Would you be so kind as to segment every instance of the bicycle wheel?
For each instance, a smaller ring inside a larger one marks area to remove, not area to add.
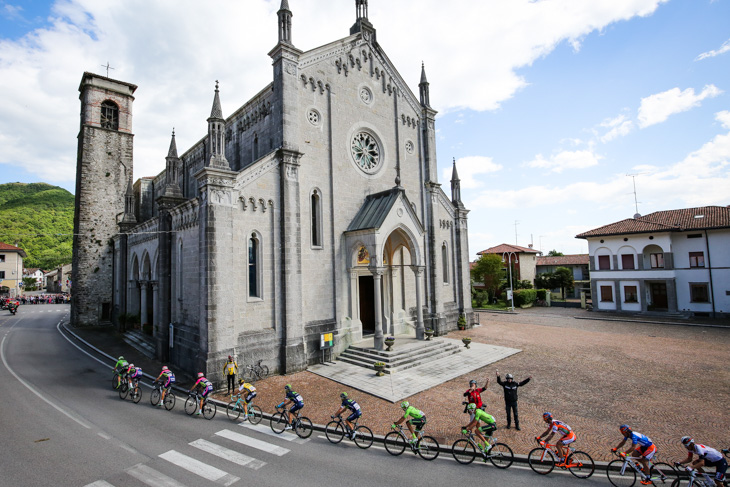
[[[550,473],[553,469],[555,464],[555,458],[552,452],[542,447],[537,447],[528,453],[528,461],[529,465],[534,472],[543,475]]]
[[[150,396],[150,403],[154,406],[155,406],[159,403],[161,395],[161,391],[158,389],[153,389]]]
[[[197,399],[193,396],[189,396],[186,401],[184,407],[185,412],[189,415],[193,415],[196,412],[198,405]]]
[[[637,475],[635,470],[631,466],[627,465],[624,469],[624,461],[616,459],[610,462],[607,467],[607,476],[611,484],[617,487],[631,487],[635,484]]]
[[[141,394],[141,390],[138,386],[134,388],[133,388],[130,393],[130,397],[135,404],[139,403],[141,399],[142,393]]]
[[[374,437],[372,431],[368,427],[364,426],[359,426],[354,429],[356,434],[354,440],[354,441],[357,446],[362,449],[366,449],[370,447],[373,443]]]
[[[678,472],[669,464],[662,462],[658,462],[653,464],[650,470],[650,474],[653,484],[658,487],[663,486],[669,487],[675,479],[679,478]],[[664,478],[662,481],[662,474]]]
[[[163,403],[166,410],[172,410],[175,404],[176,400],[176,398],[172,391],[168,391],[165,396],[164,403]]]
[[[129,391],[129,386],[125,383],[120,386],[119,391],[119,395],[120,399],[124,400],[127,396]]]
[[[335,444],[339,443],[343,440],[345,432],[342,424],[338,421],[333,420],[328,423],[325,428],[325,434],[327,438],[331,443]]]
[[[203,406],[203,410],[202,413],[205,419],[210,420],[214,417],[217,411],[217,407],[216,407],[215,403],[214,403],[210,401],[205,401]]]
[[[514,460],[514,455],[512,449],[507,445],[503,443],[495,443],[490,450],[488,454],[488,457],[491,463],[496,467],[501,469],[505,469],[511,466]]]
[[[592,459],[587,453],[580,451],[575,451],[569,456],[568,463],[568,469],[575,477],[585,479],[590,477],[594,473],[595,467],[594,461]]]
[[[294,431],[299,437],[304,439],[310,437],[313,431],[313,427],[312,423],[310,419],[302,416],[296,424]]]
[[[469,464],[473,462],[475,458],[476,451],[472,443],[465,439],[458,439],[452,446],[452,455],[457,462],[465,465]]]
[[[419,456],[424,459],[429,461],[433,460],[437,458],[439,454],[439,445],[437,441],[432,437],[428,436],[423,436],[418,442],[416,446],[418,451]]]
[[[689,480],[684,480],[684,484],[683,482],[680,478],[677,478],[672,482],[671,487],[680,487],[681,485],[685,485],[689,486]]]
[[[384,438],[384,445],[386,450],[392,455],[397,456],[403,453],[406,447],[406,440],[398,431],[394,431],[387,434]]]
[[[257,424],[261,422],[263,416],[261,410],[258,406],[252,405],[248,405],[248,419],[251,424]]]
[[[241,409],[237,407],[238,401],[231,401],[227,406],[226,410],[227,416],[231,421],[235,421],[239,418],[241,413]]]
[[[265,365],[261,365],[260,367],[261,377],[262,379],[267,377],[269,374],[269,368]]]
[[[270,424],[271,430],[280,435],[284,430],[288,424],[287,418],[285,412],[282,412],[275,414],[271,417]]]
[[[113,372],[112,383],[112,388],[115,390],[119,388],[120,384],[119,378],[120,376],[115,372],[114,374]]]

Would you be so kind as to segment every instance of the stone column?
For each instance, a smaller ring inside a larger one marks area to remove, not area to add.
[[[382,302],[381,284],[383,272],[383,268],[377,268],[372,270],[374,281],[374,294],[375,316],[375,326],[374,347],[378,350],[382,350],[384,345],[383,321],[382,318]]]
[[[422,305],[421,277],[424,271],[424,266],[411,266],[415,276],[416,296],[417,319],[416,332],[416,339],[423,339],[425,334],[424,329]]]
[[[158,281],[151,281],[150,284],[152,288],[152,302],[153,314],[152,318],[153,332],[153,337],[157,337],[159,331],[166,330],[166,328],[161,326],[162,325],[159,320],[159,288]]]
[[[141,297],[140,302],[140,322],[142,326],[146,323],[148,319],[147,308],[147,293],[149,282],[147,281],[140,281],[140,293]]]

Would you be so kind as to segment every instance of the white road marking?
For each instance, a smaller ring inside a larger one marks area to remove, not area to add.
[[[189,443],[192,446],[224,459],[245,467],[257,470],[267,464],[266,463],[233,450],[221,446],[203,439],[199,439]]]
[[[299,444],[307,443],[310,439],[304,439],[297,436],[296,434],[286,431],[281,434],[278,434],[272,431],[270,427],[261,424],[253,425],[247,422],[241,422],[239,426],[271,436],[276,437],[281,439]]]
[[[216,435],[226,438],[241,444],[267,452],[278,456],[282,456],[290,452],[290,450],[276,445],[253,438],[228,430],[223,430],[216,433]]]
[[[159,457],[192,473],[227,487],[241,479],[234,476],[211,465],[199,461],[193,458],[180,453],[174,450],[169,451],[159,455]]]
[[[98,432],[98,435],[103,438],[107,440],[111,439],[111,436],[103,432]]]
[[[115,487],[111,484],[103,480],[98,480],[98,481],[88,484],[83,487]]]
[[[152,487],[186,487],[185,485],[173,479],[146,465],[138,464],[127,470],[127,473],[131,476]]]

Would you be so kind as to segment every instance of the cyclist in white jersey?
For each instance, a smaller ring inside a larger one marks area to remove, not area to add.
[[[713,481],[717,487],[723,487],[723,483],[728,466],[727,461],[719,451],[701,444],[696,443],[692,437],[684,436],[681,440],[682,445],[688,450],[688,457],[683,461],[674,463],[678,466],[692,462],[691,466],[686,468],[689,473],[694,467],[709,481]],[[704,472],[702,467],[716,467],[716,473],[714,479]],[[692,460],[695,454],[699,457],[693,461]]]

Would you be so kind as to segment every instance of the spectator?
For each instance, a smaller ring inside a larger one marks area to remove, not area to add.
[[[463,395],[467,398],[466,401],[467,407],[469,403],[475,403],[477,408],[484,409],[484,406],[482,401],[481,394],[483,392],[487,389],[489,382],[489,378],[487,378],[484,387],[480,389],[477,388],[477,384],[476,380],[471,379],[470,383],[469,388]],[[467,412],[466,406],[464,412]]]
[[[508,430],[511,426],[511,413],[514,412],[514,421],[516,430],[520,431],[517,404],[518,399],[517,388],[526,384],[530,381],[531,376],[519,383],[514,381],[512,374],[507,374],[505,383],[501,381],[499,372],[497,369],[496,373],[498,385],[503,386],[506,411],[506,415],[507,423],[506,427]]]
[[[238,369],[237,363],[233,360],[232,356],[228,356],[228,360],[224,366],[224,375],[226,375],[227,379],[228,394],[235,390],[235,382],[236,376]]]

